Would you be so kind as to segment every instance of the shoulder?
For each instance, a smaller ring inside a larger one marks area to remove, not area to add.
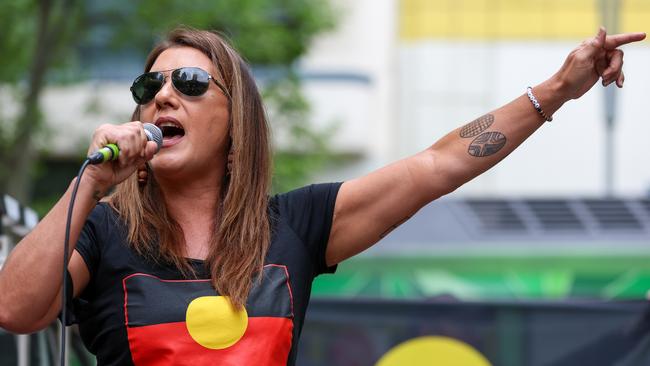
[[[275,246],[280,245],[284,246],[299,242],[300,245],[292,246],[293,250],[280,250],[280,252],[287,252],[296,257],[300,253],[309,260],[304,263],[311,263],[311,267],[304,269],[305,273],[312,273],[312,277],[324,272],[329,272],[334,269],[327,267],[325,260],[325,253],[332,223],[335,203],[337,195],[342,183],[326,183],[324,184],[313,184],[280,194],[272,197],[270,205],[272,216],[272,226],[274,230]],[[305,248],[299,252],[294,248]]]
[[[99,202],[91,212],[87,219],[87,224],[91,224],[97,226],[98,229],[101,228],[113,227],[120,224],[119,215],[115,209],[107,202]]]
[[[124,238],[127,232],[126,226],[121,219],[117,211],[108,203],[104,202],[99,202],[87,217],[79,239],[80,243],[87,242],[95,243],[93,245],[102,245],[102,243],[113,242],[117,239]]]
[[[280,222],[287,224],[304,242],[319,241],[325,234],[329,234],[329,230],[331,225],[337,194],[342,183],[323,183],[319,184],[314,184],[303,187],[284,193],[272,196],[269,206],[273,226],[275,226]]]
[[[294,208],[308,206],[321,202],[323,203],[336,201],[335,200],[342,182],[335,182],[333,183],[326,183],[312,184],[283,193],[274,195],[270,201],[270,206],[282,211]]]

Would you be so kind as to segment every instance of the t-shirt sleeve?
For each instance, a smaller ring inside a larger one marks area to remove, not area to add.
[[[314,269],[314,276],[324,273],[334,273],[337,265],[327,267],[325,255],[334,213],[334,208],[338,192],[342,183],[338,183],[314,184],[288,192],[279,196],[279,202],[283,216],[287,219],[288,223],[307,248],[311,257]]]
[[[91,280],[95,275],[100,256],[99,244],[100,230],[105,225],[107,208],[104,203],[99,203],[93,210],[82,227],[75,249],[80,255],[84,261],[89,271]],[[84,300],[73,298],[74,291],[72,278],[68,272],[66,279],[67,283],[67,287],[65,296],[67,297],[66,325],[71,325],[78,322],[77,309]],[[59,314],[60,319],[62,314]]]
[[[95,275],[100,256],[99,243],[102,229],[106,227],[107,223],[107,210],[109,210],[105,203],[99,203],[93,210],[87,219],[81,231],[80,235],[76,244],[75,249],[80,255],[84,261],[89,271],[91,279]]]

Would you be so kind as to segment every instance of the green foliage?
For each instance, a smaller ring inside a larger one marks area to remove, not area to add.
[[[55,67],[65,67],[67,62],[76,55],[68,47],[80,41],[83,35],[81,25],[85,9],[83,0],[54,0],[46,1],[22,0],[0,1],[0,23],[3,27],[0,37],[0,55],[2,55],[2,68],[0,68],[0,83],[12,83],[23,82],[30,79],[30,74],[41,62],[46,70]],[[39,50],[46,50],[45,57],[36,57]]]
[[[2,60],[2,67],[0,67],[0,83],[11,82],[16,82],[23,78],[33,50],[35,46],[36,20],[34,16],[26,17],[29,14],[35,14],[36,10],[36,6],[34,1],[26,0],[15,0],[13,1],[4,1],[0,2],[0,22],[3,28],[0,34],[0,57]]]
[[[35,2],[28,0],[17,0],[0,2],[0,23],[4,29],[0,33],[0,58],[1,62],[0,73],[0,83],[3,87],[4,97],[12,101],[17,100],[17,87],[13,85],[24,78],[31,54],[35,46],[36,22],[34,18],[25,18],[25,15],[35,13]],[[2,103],[10,102],[3,99],[0,103],[0,156],[7,156],[14,132],[15,126],[12,118],[5,113]],[[0,190],[9,173],[4,164],[0,164]]]
[[[153,33],[161,34],[174,27],[183,24],[199,28],[220,30],[232,40],[236,48],[253,64],[274,65],[288,65],[304,54],[315,35],[333,27],[333,14],[327,0],[246,0],[230,1],[196,0],[191,2],[174,0],[144,0],[137,3],[136,16],[130,18],[128,26],[122,27],[117,39],[122,43],[132,43],[134,38],[145,40]]]
[[[17,116],[0,115],[2,121],[0,147],[0,191],[6,190],[20,200],[26,201],[29,196],[29,180],[35,155],[35,149],[32,142],[34,136],[40,129],[42,120],[39,108],[39,100],[48,72],[52,67],[61,65],[66,59],[65,47],[78,37],[79,18],[80,10],[75,0],[28,1],[20,0],[13,3],[0,3],[0,12],[8,23],[11,29],[6,31],[0,39],[0,54],[6,55],[7,66],[0,76],[0,83],[12,85],[8,88],[16,94],[15,99],[21,103]],[[5,98],[4,103],[14,102]]]

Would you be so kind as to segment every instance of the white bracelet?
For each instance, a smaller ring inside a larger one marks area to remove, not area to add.
[[[529,99],[538,113],[543,117],[545,121],[550,122],[553,120],[552,116],[548,116],[542,109],[540,104],[535,97],[532,92],[532,87],[528,86],[530,87],[527,87],[527,95]]]

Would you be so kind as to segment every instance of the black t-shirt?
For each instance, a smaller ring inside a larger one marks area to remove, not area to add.
[[[93,210],[83,229],[76,247],[88,267],[91,277],[86,289],[72,303],[70,313],[71,323],[78,323],[83,341],[88,349],[97,356],[98,365],[281,365],[294,365],[301,331],[314,277],[324,272],[334,272],[335,267],[326,267],[325,253],[332,221],[334,206],[340,183],[312,185],[270,198],[269,213],[272,218],[272,237],[262,276],[255,281],[244,311],[235,311],[210,285],[209,275],[201,260],[190,261],[199,277],[186,278],[173,266],[148,261],[131,250],[126,241],[127,230],[111,207],[101,203]]]

